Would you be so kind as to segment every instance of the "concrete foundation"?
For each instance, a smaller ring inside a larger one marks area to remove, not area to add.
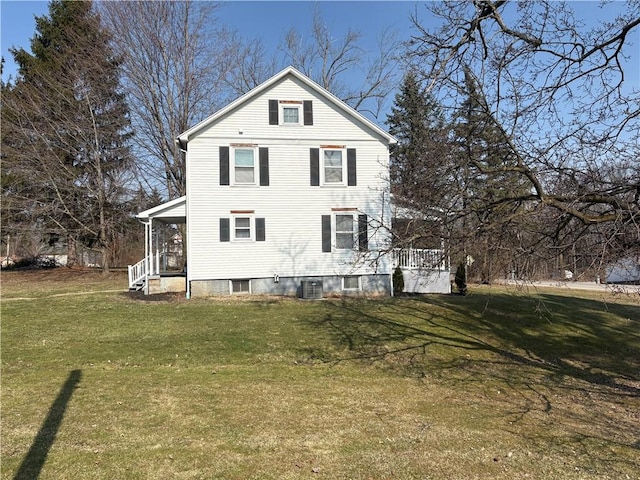
[[[321,281],[323,286],[323,296],[334,295],[391,295],[391,283],[389,275],[361,275],[359,280],[360,288],[356,290],[343,290],[343,276],[324,276],[302,277],[257,278],[253,279],[240,278],[236,280],[250,280],[250,294],[259,294],[293,296],[301,296],[301,287],[302,281]],[[231,295],[231,278],[222,280],[191,280],[191,297],[207,296]]]
[[[402,269],[404,280],[404,288],[403,292],[408,293],[442,293],[446,294],[451,293],[450,272],[442,270],[416,269]]]
[[[168,276],[164,277],[160,276],[156,276],[148,279],[148,294],[171,293],[177,293],[186,292],[186,276]]]

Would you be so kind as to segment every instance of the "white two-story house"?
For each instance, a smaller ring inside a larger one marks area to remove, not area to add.
[[[389,203],[389,145],[396,140],[385,131],[292,67],[284,70],[200,123],[180,135],[177,141],[186,154],[186,196],[141,213],[138,218],[147,224],[147,255],[129,281],[149,289],[149,277],[161,273],[153,237],[154,222],[186,223],[187,260],[186,277],[186,296],[196,296],[240,293],[275,294],[391,293],[391,266],[387,257],[379,253],[388,249],[391,211]]]

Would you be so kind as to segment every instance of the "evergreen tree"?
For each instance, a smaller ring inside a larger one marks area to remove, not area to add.
[[[478,261],[473,265],[483,283],[490,283],[495,274],[505,274],[512,255],[524,206],[522,199],[526,197],[527,181],[515,169],[517,162],[507,136],[496,124],[475,80],[469,70],[465,70],[464,98],[454,119],[454,132],[457,145],[456,161],[458,165],[456,179],[461,215],[458,216],[459,238],[464,239],[463,251],[465,258],[468,253]]]
[[[71,263],[74,256],[73,246],[77,241],[101,249],[104,269],[108,269],[108,259],[112,257],[113,233],[123,218],[124,189],[131,164],[127,141],[131,135],[126,102],[120,90],[119,61],[112,52],[108,32],[101,28],[99,18],[92,10],[92,3],[63,0],[53,0],[49,5],[49,15],[36,18],[36,31],[31,41],[31,53],[19,48],[11,52],[19,67],[17,79],[3,105],[3,145],[7,160],[6,173],[18,177],[23,212],[28,211],[40,228],[54,230],[67,236]]]
[[[423,246],[432,247],[440,245],[442,217],[449,196],[449,166],[447,162],[449,147],[447,127],[442,109],[438,102],[423,89],[415,74],[411,71],[406,74],[387,121],[389,132],[398,139],[398,143],[391,148],[391,189],[396,205],[402,206],[415,213],[417,218],[397,222],[395,229],[400,244],[406,243],[418,247]],[[434,224],[424,219],[438,220]]]

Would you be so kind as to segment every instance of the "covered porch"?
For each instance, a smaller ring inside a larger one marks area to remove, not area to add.
[[[392,268],[399,267],[403,274],[404,284],[403,293],[451,293],[450,270],[450,260],[443,245],[440,249],[418,249],[412,248],[394,249],[390,252]]]
[[[145,227],[145,253],[144,258],[134,265],[128,265],[128,281],[130,290],[143,290],[145,294],[175,292],[186,292],[186,261],[183,257],[184,228],[179,227],[186,225],[186,197],[183,196],[139,213],[136,217]]]

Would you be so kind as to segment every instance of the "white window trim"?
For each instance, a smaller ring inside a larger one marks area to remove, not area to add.
[[[254,214],[235,214],[231,216],[230,227],[231,230],[230,235],[230,240],[233,242],[239,242],[243,243],[250,242],[255,242],[255,221]],[[236,218],[249,218],[249,228],[250,234],[249,238],[236,238]]]
[[[229,294],[232,295],[250,295],[252,292],[252,283],[251,279],[231,279],[233,280],[229,280]],[[235,281],[247,281],[249,286],[249,291],[247,292],[234,292],[233,289],[233,282]]]
[[[341,278],[342,284],[342,290],[347,291],[361,291],[362,289],[362,281],[361,276],[357,275],[346,275],[348,276],[344,276]],[[345,285],[345,278],[348,277],[353,278],[357,278],[358,287],[354,288],[347,288]]]
[[[293,100],[289,101],[285,100],[279,100],[279,124],[282,126],[299,126],[303,125],[303,117],[304,113],[303,108],[303,102],[301,101]],[[296,108],[298,111],[298,122],[295,123],[291,122],[284,122],[284,108]]]
[[[332,216],[332,241],[333,247],[336,251],[345,252],[354,251],[358,250],[358,216],[357,212],[347,211],[343,211],[339,212],[334,212]],[[353,238],[353,248],[342,248],[338,247],[337,242],[337,216],[351,216],[353,220],[353,228],[352,232]]]
[[[236,186],[256,186],[259,182],[259,155],[258,148],[253,145],[249,145],[245,146],[232,146],[230,149],[230,184]],[[254,173],[253,178],[253,182],[240,182],[236,181],[236,171],[235,154],[236,150],[252,150],[254,163],[253,167]]]
[[[323,186],[347,186],[347,148],[320,148],[320,160],[320,184]],[[325,159],[324,152],[327,151],[338,151],[342,152],[342,182],[326,182],[325,177]]]

